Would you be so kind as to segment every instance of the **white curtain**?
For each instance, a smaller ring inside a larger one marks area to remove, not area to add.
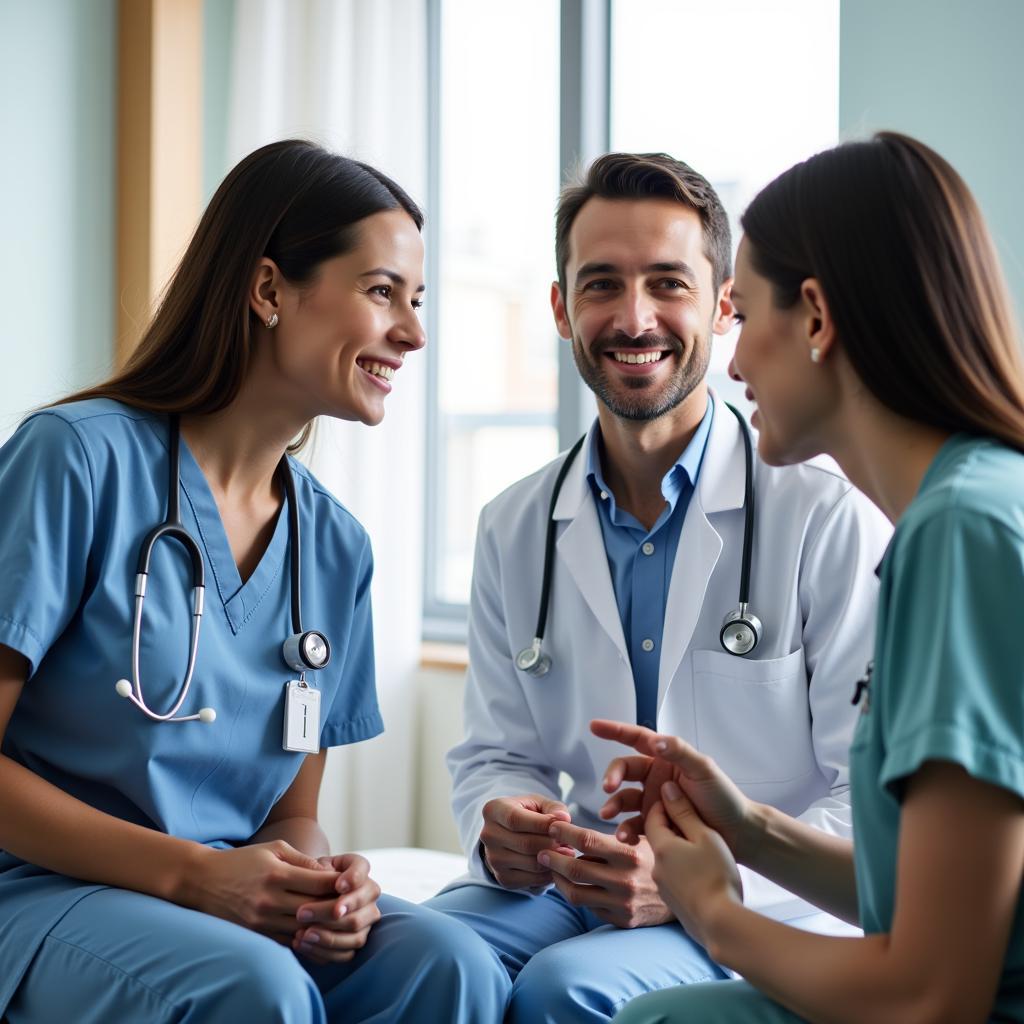
[[[235,9],[228,143],[229,166],[262,144],[286,137],[303,137],[369,163],[389,174],[422,204],[426,190],[426,28],[424,0],[238,0]],[[377,427],[321,420],[308,459],[314,473],[353,513],[370,533],[375,557],[374,604],[378,691],[387,731],[375,740],[330,752],[320,814],[334,850],[413,844],[417,677],[421,633],[425,360],[421,352],[409,360],[388,399],[385,421]]]

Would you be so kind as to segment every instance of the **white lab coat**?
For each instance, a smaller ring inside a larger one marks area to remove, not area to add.
[[[724,616],[737,606],[744,520],[744,450],[738,422],[718,401],[699,477],[684,519],[667,601],[660,658],[657,729],[682,737],[716,760],[746,793],[833,834],[850,837],[848,750],[857,713],[850,696],[871,654],[877,591],[875,571],[892,531],[887,519],[844,478],[814,463],[776,469],[754,457],[755,523],[749,608],[764,624],[760,643],[750,656],[736,657],[723,650],[718,639]],[[606,797],[600,784],[609,761],[626,749],[593,736],[587,727],[592,717],[636,721],[635,689],[597,512],[580,452],[567,476],[553,515],[557,522],[555,565],[544,649],[553,658],[550,673],[538,679],[514,668],[513,658],[534,636],[541,586],[544,538],[553,483],[563,456],[509,488],[487,505],[480,516],[469,619],[469,667],[465,697],[465,739],[447,755],[453,782],[453,807],[471,872],[461,883],[493,884],[478,854],[483,805],[492,798],[536,792],[561,800],[560,773],[572,779],[566,798],[575,823],[609,832],[616,826],[596,816]],[[813,907],[743,868],[746,904],[783,921],[814,914]]]

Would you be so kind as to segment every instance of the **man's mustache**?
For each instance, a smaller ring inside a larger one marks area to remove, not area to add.
[[[659,335],[651,333],[631,337],[623,332],[617,332],[612,335],[604,336],[595,340],[590,349],[596,354],[603,354],[610,350],[626,350],[630,349],[641,350],[660,349],[682,354],[683,348],[681,340],[674,335]]]

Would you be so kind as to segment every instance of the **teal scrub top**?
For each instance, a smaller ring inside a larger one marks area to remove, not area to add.
[[[899,522],[882,565],[874,663],[852,747],[850,760],[856,870],[861,923],[866,933],[890,932],[894,910],[901,802],[905,782],[929,759],[956,763],[974,777],[1024,797],[1024,626],[1024,455],[993,441],[957,434],[943,446],[928,469],[916,496]],[[1020,895],[991,1020],[1024,1021],[1024,916]],[[970,841],[951,830],[950,842]]]
[[[121,819],[204,844],[227,846],[249,841],[294,779],[305,755],[282,750],[285,684],[296,675],[283,661],[282,644],[291,633],[288,513],[282,506],[269,545],[249,580],[241,581],[211,490],[183,438],[181,448],[181,516],[200,546],[206,564],[206,593],[195,674],[182,715],[210,705],[218,712],[215,723],[155,723],[114,690],[118,678],[130,677],[135,568],[142,539],[167,514],[168,420],[109,400],[88,400],[46,410],[29,417],[0,450],[0,489],[4,510],[0,533],[0,641],[27,657],[31,671],[3,740],[2,753],[77,798]],[[306,679],[321,691],[321,746],[330,747],[370,738],[383,730],[375,692],[370,601],[371,552],[365,531],[304,467],[292,461],[300,524],[303,627],[325,632],[333,648],[330,664]],[[191,614],[191,565],[176,541],[160,540],[154,550],[144,609],[139,673],[150,708],[161,713],[174,704],[187,664]],[[71,905],[97,887],[59,876],[0,851],[0,1016],[43,937]]]

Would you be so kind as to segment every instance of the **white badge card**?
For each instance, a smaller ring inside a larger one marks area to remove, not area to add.
[[[320,691],[299,680],[290,680],[285,687],[284,733],[283,746],[286,751],[309,753],[318,753],[320,748]]]

